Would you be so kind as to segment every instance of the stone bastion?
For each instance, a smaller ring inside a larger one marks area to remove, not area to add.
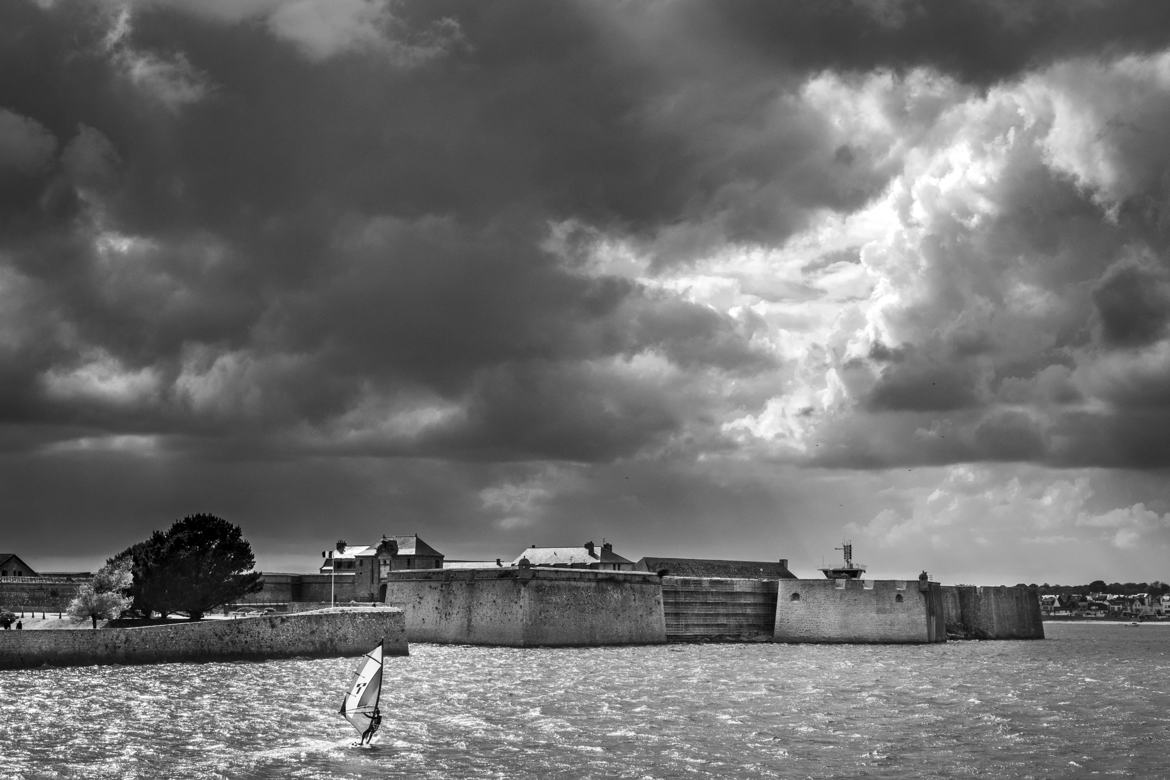
[[[117,664],[259,660],[294,657],[335,657],[359,655],[383,641],[385,655],[408,655],[404,615],[400,608],[382,607],[338,607],[286,615],[277,614],[138,627],[118,628],[22,631],[16,630],[0,631],[0,669]]]

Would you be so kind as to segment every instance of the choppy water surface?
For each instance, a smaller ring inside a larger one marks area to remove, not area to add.
[[[335,713],[355,659],[101,667],[0,672],[0,776],[27,777],[784,777],[1163,777],[1170,748],[1170,626],[1048,624],[1046,641],[951,643],[931,646],[697,645],[583,649],[515,649],[415,645],[409,658],[387,659],[383,730],[374,748],[353,748],[356,733]]]

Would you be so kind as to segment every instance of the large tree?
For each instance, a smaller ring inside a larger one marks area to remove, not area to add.
[[[186,612],[191,620],[199,620],[208,609],[237,599],[247,593],[258,591],[261,587],[261,574],[252,571],[255,562],[251,546],[243,537],[240,527],[213,515],[197,514],[176,522],[167,533],[166,561],[170,583],[175,587],[169,598],[176,611]]]
[[[200,620],[208,610],[260,589],[260,574],[252,571],[255,563],[250,544],[244,539],[240,527],[211,514],[195,514],[175,522],[167,532],[156,532],[147,540],[131,547],[119,555],[133,560],[134,583],[131,589],[136,609],[148,616],[156,611],[165,616],[174,612],[186,613],[191,620]]]
[[[167,537],[163,531],[154,531],[149,538],[133,545],[107,561],[107,565],[111,565],[118,561],[129,561],[132,573],[132,582],[126,594],[132,597],[132,608],[144,617],[149,618],[154,612],[158,612],[165,618],[173,608],[168,608],[168,592],[170,588],[167,578],[166,566],[163,557],[166,551]]]

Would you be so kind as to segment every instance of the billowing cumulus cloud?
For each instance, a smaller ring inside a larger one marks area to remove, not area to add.
[[[1166,546],[1169,494],[1146,476],[1169,468],[1170,284],[1167,231],[1170,26],[1157,3],[905,2],[612,4],[587,0],[498,4],[388,0],[14,2],[0,13],[0,508],[39,520],[70,518],[71,540],[51,561],[95,560],[190,511],[218,511],[245,525],[267,567],[305,568],[296,550],[318,551],[317,535],[417,532],[455,557],[512,557],[526,543],[571,544],[608,534],[627,553],[738,557],[817,556],[852,531],[907,574],[949,544],[1051,543],[1087,564],[1096,544],[1140,557]],[[1010,558],[993,576],[1027,581],[1074,575],[1066,567],[1030,576],[1027,558]],[[31,530],[7,543],[37,566]],[[977,577],[977,561],[953,556],[941,564]]]

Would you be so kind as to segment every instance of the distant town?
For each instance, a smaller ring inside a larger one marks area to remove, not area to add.
[[[1102,581],[1096,581],[1085,586],[1050,586],[1046,584],[1037,587],[1040,598],[1042,616],[1047,619],[1111,618],[1133,620],[1151,620],[1164,619],[1170,616],[1170,586],[1160,582],[1146,583],[1107,584]]]

